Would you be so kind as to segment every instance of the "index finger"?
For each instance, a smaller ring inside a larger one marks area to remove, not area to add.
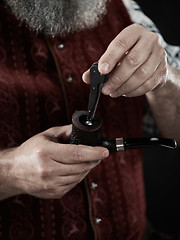
[[[113,70],[116,65],[117,64],[118,64],[120,60],[128,50],[130,50],[136,43],[139,39],[140,37],[139,30],[144,27],[138,25],[136,28],[136,24],[132,24],[121,31],[109,45],[107,49],[104,54],[103,54],[99,60],[98,68],[102,75],[103,74],[107,74]]]
[[[74,163],[78,163],[92,161],[101,160],[107,157],[108,157],[109,153],[108,149],[107,149],[103,147],[94,147],[83,145],[64,144],[54,143],[53,146],[54,149],[51,154],[52,159],[59,162],[66,164]]]

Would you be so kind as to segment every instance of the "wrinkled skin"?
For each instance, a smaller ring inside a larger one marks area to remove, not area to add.
[[[179,129],[180,115],[180,71],[175,69],[167,63],[167,54],[161,45],[159,35],[155,33],[151,32],[140,25],[136,24],[132,24],[120,32],[112,41],[103,55],[99,58],[99,71],[103,74],[109,74],[109,80],[104,85],[102,91],[105,95],[108,95],[114,98],[121,96],[130,97],[137,97],[145,94],[157,125],[162,135],[162,136],[175,139],[180,145],[180,133]],[[88,69],[83,75],[84,82],[89,83],[90,81],[90,73]]]
[[[167,63],[166,54],[165,50],[161,47],[159,37],[158,35],[145,29],[145,28],[141,26],[136,24],[132,24],[119,33],[116,38],[112,41],[105,52],[99,60],[99,70],[102,74],[106,74],[110,73],[109,79],[104,85],[102,91],[105,95],[109,95],[112,97],[117,97],[123,95],[127,97],[133,97],[142,95],[156,88],[165,84],[167,76]],[[83,80],[87,83],[89,83],[89,70],[83,74]]]
[[[4,182],[0,187],[0,200],[14,195],[23,194],[29,194],[41,198],[60,198],[74,187],[88,174],[90,170],[97,166],[102,159],[106,158],[109,154],[108,150],[102,147],[93,147],[67,144],[72,127],[70,125],[62,127],[54,127],[31,138],[18,147],[10,150],[5,150],[0,153],[1,163],[1,167],[0,182]]]

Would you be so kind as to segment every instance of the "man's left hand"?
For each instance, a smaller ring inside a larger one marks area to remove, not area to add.
[[[106,51],[101,57],[98,62],[99,62],[98,66],[100,73],[105,74],[109,74],[109,79],[104,85],[102,91],[105,95],[109,95],[112,97],[124,96],[129,97],[133,97],[142,95],[159,87],[164,85],[166,81],[167,77],[167,59],[165,50],[162,47],[160,43],[160,39],[158,34],[152,32],[137,24],[132,24],[119,33],[113,41],[109,45]],[[90,79],[89,69],[83,75],[83,80],[87,83],[89,83]]]

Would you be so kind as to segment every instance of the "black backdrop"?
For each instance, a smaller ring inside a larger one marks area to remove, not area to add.
[[[160,231],[171,235],[175,235],[180,234],[180,150],[174,151],[167,150],[163,149],[151,149],[147,150],[144,150],[144,175],[146,196],[147,206],[147,216],[149,220],[153,227]],[[159,29],[164,38],[167,43],[174,45],[180,45],[180,0],[163,1],[153,0],[137,0],[137,1],[143,10],[145,14],[151,18]]]
[[[158,28],[160,29],[161,33],[166,41],[170,44],[175,45],[180,45],[180,0],[168,0],[170,1],[164,0],[137,0],[137,1],[143,10],[146,15],[150,17],[155,23]]]

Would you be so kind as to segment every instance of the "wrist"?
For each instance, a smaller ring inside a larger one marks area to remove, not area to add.
[[[151,91],[147,93],[146,94],[147,98],[154,99],[156,99],[156,101],[161,101],[162,98],[167,97],[168,97],[169,93],[172,93],[173,95],[173,89],[180,87],[180,71],[174,68],[168,64],[167,67],[168,71],[165,84],[162,86],[160,86]],[[171,98],[173,97],[171,94]]]
[[[12,148],[10,149],[4,150],[0,152],[0,170],[1,168],[0,175],[0,200],[2,200],[16,195],[21,194],[21,192],[18,186],[16,169],[15,164],[15,152],[16,148]]]

